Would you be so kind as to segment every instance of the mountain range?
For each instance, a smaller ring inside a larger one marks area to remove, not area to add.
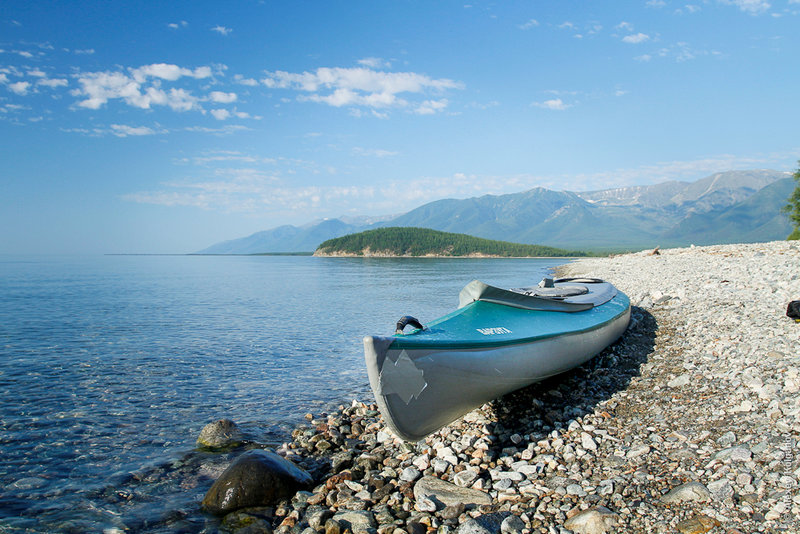
[[[780,210],[796,185],[790,173],[770,170],[723,171],[694,182],[671,181],[652,185],[626,187],[586,192],[554,191],[538,187],[519,193],[433,201],[401,215],[382,218],[346,218],[317,221],[300,227],[286,225],[213,245],[197,253],[202,254],[240,254],[313,251],[325,240],[370,229],[392,226],[421,227],[497,240],[596,251],[627,250],[661,247],[764,241],[785,239],[792,230],[788,218]]]

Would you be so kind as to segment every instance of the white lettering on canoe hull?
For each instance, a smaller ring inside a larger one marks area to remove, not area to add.
[[[513,332],[509,329],[504,327],[493,327],[489,328],[481,328],[475,329],[479,332],[484,335],[490,335],[509,334]]]

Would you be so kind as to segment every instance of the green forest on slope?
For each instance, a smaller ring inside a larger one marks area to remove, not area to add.
[[[325,241],[316,250],[315,255],[355,255],[360,256],[366,254],[392,256],[460,256],[481,255],[503,257],[541,257],[588,256],[586,252],[570,251],[547,246],[523,244],[479,238],[463,234],[442,232],[425,228],[407,227],[387,227],[343,236]]]

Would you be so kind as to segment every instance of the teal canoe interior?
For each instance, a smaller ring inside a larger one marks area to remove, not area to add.
[[[627,296],[620,292],[611,300],[602,305],[585,311],[570,313],[521,309],[491,302],[477,301],[427,324],[425,330],[415,330],[403,335],[396,335],[392,344],[394,348],[457,348],[501,346],[526,342],[571,333],[589,331],[603,326],[626,312],[630,304]]]

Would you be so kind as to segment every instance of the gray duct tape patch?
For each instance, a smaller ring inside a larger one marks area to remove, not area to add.
[[[406,351],[402,350],[394,363],[389,356],[384,361],[379,377],[381,390],[380,394],[387,395],[393,393],[398,394],[406,404],[409,404],[412,398],[417,398],[427,385],[425,380],[423,371],[417,367]]]

